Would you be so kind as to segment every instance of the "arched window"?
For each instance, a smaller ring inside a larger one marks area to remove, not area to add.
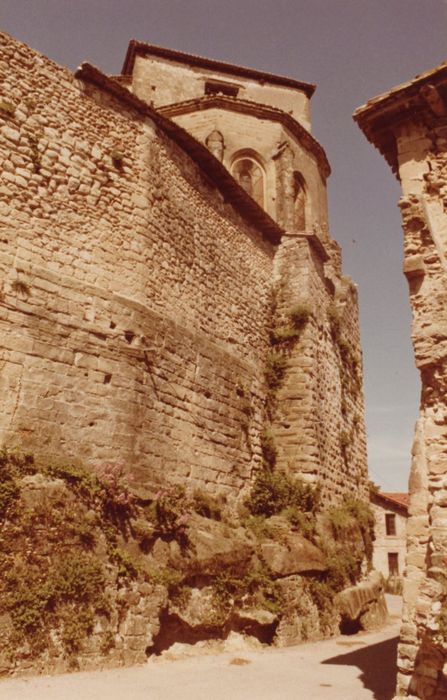
[[[233,176],[243,189],[262,207],[264,207],[264,174],[263,170],[257,161],[250,156],[246,155],[236,158],[232,165],[231,170]]]
[[[293,175],[294,197],[294,226],[297,231],[305,231],[306,227],[305,204],[306,206],[306,188],[305,181],[301,173],[294,171]]]

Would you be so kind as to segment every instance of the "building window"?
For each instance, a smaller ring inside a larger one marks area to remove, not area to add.
[[[395,514],[386,513],[385,516],[386,535],[389,536],[395,536],[396,534],[396,518]]]
[[[232,97],[237,97],[239,91],[239,87],[234,85],[223,82],[215,81],[205,81],[205,95],[213,95],[220,94]]]
[[[399,574],[398,553],[391,552],[389,553],[388,554],[388,562],[389,576],[398,576]]]
[[[264,206],[264,174],[262,169],[258,163],[251,157],[240,157],[234,161],[231,170],[233,176],[243,189],[262,207]]]

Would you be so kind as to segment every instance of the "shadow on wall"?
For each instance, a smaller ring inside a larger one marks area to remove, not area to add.
[[[374,694],[373,696],[375,700],[391,700],[395,694],[397,667],[397,653],[398,637],[345,654],[330,658],[322,662],[323,664],[344,665],[356,666],[361,670],[360,678],[365,688],[371,690]]]

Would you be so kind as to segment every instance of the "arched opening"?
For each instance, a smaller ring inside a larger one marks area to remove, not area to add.
[[[297,171],[294,171],[293,176],[294,204],[294,228],[299,231],[306,231],[306,186],[305,181],[301,173]]]
[[[264,207],[265,198],[264,196],[265,180],[264,171],[258,162],[251,156],[245,155],[235,159],[231,168],[232,175],[244,190],[262,207]]]

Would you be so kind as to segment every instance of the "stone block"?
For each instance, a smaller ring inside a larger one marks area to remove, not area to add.
[[[420,255],[405,256],[403,267],[403,271],[408,280],[424,276],[425,272],[425,268],[422,256]]]

